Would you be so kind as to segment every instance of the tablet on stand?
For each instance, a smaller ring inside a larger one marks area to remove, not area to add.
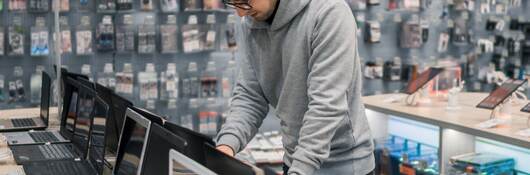
[[[420,100],[424,97],[428,95],[424,93],[428,83],[444,70],[443,68],[434,68],[434,67],[428,69],[424,71],[415,79],[410,81],[407,86],[404,90],[405,94],[408,94],[407,98],[406,96],[406,101],[407,105],[415,106],[415,105],[419,104]]]
[[[519,80],[509,79],[500,86],[493,91],[475,107],[480,108],[492,110],[490,115],[490,119],[484,122],[479,123],[477,127],[484,128],[490,128],[498,126],[507,125],[511,123],[511,107],[509,103],[513,100],[518,98],[518,94],[517,90],[524,84],[525,84],[527,80]]]

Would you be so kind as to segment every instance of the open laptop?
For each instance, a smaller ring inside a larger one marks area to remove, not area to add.
[[[200,164],[185,156],[179,152],[173,149],[172,148],[169,152],[169,164],[168,166],[169,168],[165,174],[172,175],[215,175],[217,174],[208,169]]]
[[[111,112],[106,124],[107,125],[105,135],[105,161],[108,166],[111,172],[114,166],[115,166],[118,148],[121,133],[125,116],[126,110],[133,105],[131,102],[120,96],[114,93],[110,93],[110,95],[106,97],[107,101],[109,98],[112,102],[108,105],[111,107]],[[97,91],[101,92],[102,87],[96,86]],[[100,94],[105,100],[104,94]]]
[[[206,159],[206,167],[214,172],[218,174],[227,174],[250,175],[262,175],[264,174],[263,170],[249,164],[243,162],[231,156],[226,155],[218,150],[213,146],[209,144],[204,144],[204,152]]]
[[[158,124],[152,123],[146,150],[144,154],[144,159],[141,174],[145,175],[158,174],[168,174],[168,166],[167,161],[169,157],[168,151],[171,150],[184,151],[187,146],[187,142],[182,138],[172,133],[164,128]],[[191,161],[196,162],[189,158]]]
[[[92,126],[93,128],[91,133],[89,137],[90,141],[88,152],[88,159],[68,160],[34,162],[24,165],[25,172],[38,172],[38,174],[48,174],[52,175],[59,174],[66,174],[87,175],[102,174],[102,170],[104,165],[103,157],[104,158],[104,145],[98,145],[94,140],[103,140],[103,138],[94,127],[97,125],[95,120],[102,119],[106,119],[109,114],[109,108],[107,104],[100,98],[96,96],[94,103],[94,109],[92,113],[93,122]]]
[[[47,73],[43,71],[42,74],[42,80],[40,110],[40,116],[37,117],[25,116],[21,119],[18,115],[16,118],[8,119],[0,119],[0,132],[26,131],[29,130],[41,130],[47,128],[48,124],[49,111],[50,101],[51,78]]]
[[[115,166],[112,174],[117,175],[132,175],[134,174],[139,175],[142,167],[144,155],[146,148],[149,136],[151,125],[151,121],[144,117],[139,114],[131,109],[127,109],[123,126],[119,141],[118,152]]]
[[[19,164],[24,164],[32,162],[56,160],[66,160],[85,159],[87,156],[87,152],[89,144],[89,137],[91,133],[92,119],[92,114],[96,97],[96,93],[90,88],[82,85],[75,81],[72,81],[71,78],[67,79],[78,87],[78,95],[76,109],[76,115],[72,115],[75,116],[67,119],[66,127],[74,130],[71,136],[71,143],[43,144],[45,145],[27,145],[11,146],[12,151],[16,162]]]
[[[61,113],[61,126],[59,131],[43,131],[23,132],[19,132],[5,133],[4,135],[6,136],[8,145],[22,145],[33,144],[56,143],[62,143],[69,142],[73,132],[73,122],[76,117],[77,104],[78,96],[78,88],[79,84],[78,80],[83,80],[85,77],[79,77],[73,74],[69,74],[65,72],[64,76],[69,78],[64,78],[64,85],[63,106],[64,112]],[[49,95],[49,93],[47,94],[43,93],[43,96]],[[71,123],[66,124],[67,121]]]

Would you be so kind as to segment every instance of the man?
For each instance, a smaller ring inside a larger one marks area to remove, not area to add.
[[[373,143],[361,99],[361,67],[357,50],[356,27],[354,18],[350,9],[343,0],[224,0],[227,6],[235,8],[238,14],[244,18],[238,30],[239,45],[242,53],[240,77],[234,91],[230,113],[217,138],[217,148],[227,154],[233,155],[245,147],[257,132],[268,112],[271,105],[275,110],[275,115],[280,118],[282,139],[285,150],[284,163],[284,171],[288,174],[349,174],[362,175],[369,174],[374,168]]]

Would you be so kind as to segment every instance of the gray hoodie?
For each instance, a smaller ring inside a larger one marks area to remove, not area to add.
[[[238,29],[240,51],[242,52],[241,73],[231,103],[230,113],[218,136],[217,145],[230,145],[237,153],[253,138],[268,112],[270,105],[276,109],[274,114],[281,119],[281,131],[285,152],[284,161],[290,168],[289,173],[312,174],[324,163],[353,160],[354,174],[366,174],[374,169],[373,144],[361,97],[362,82],[360,62],[357,49],[356,26],[352,12],[344,0],[282,0],[272,23],[261,22],[245,17]]]

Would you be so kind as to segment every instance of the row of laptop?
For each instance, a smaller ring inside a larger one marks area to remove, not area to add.
[[[165,121],[163,117],[134,106],[131,102],[117,95],[110,89],[96,83],[90,82],[86,76],[70,73],[62,69],[63,104],[60,116],[60,129],[56,131],[46,130],[49,118],[51,77],[43,71],[40,117],[27,117],[23,119],[6,119],[0,120],[0,130],[5,137],[17,164],[22,165],[25,173],[31,175],[73,174],[78,175],[111,174],[123,175],[144,174],[168,174],[172,175],[181,174],[264,174],[260,169],[242,162],[215,149],[215,144],[209,137],[169,122]]]

